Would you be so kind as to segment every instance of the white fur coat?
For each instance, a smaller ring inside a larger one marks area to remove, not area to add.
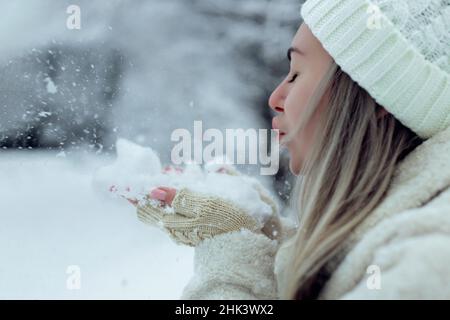
[[[345,244],[342,256],[322,290],[318,298],[325,299],[450,299],[450,128],[422,143],[400,163],[386,196],[369,217],[351,236]],[[283,266],[288,251],[289,241],[279,244],[263,236],[246,231],[242,231],[220,235],[203,242],[195,249],[194,268],[195,274],[185,288],[181,298],[186,299],[277,299],[279,290],[288,279],[284,279]]]

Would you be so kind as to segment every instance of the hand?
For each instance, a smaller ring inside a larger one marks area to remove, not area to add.
[[[148,196],[153,199],[162,201],[170,206],[176,194],[177,190],[173,188],[160,186],[162,187],[154,188]],[[228,166],[221,166],[215,171],[218,173],[222,173],[232,175],[239,175],[238,171]],[[180,167],[176,167],[168,165],[162,169],[162,173],[166,174],[174,172],[180,174],[184,172],[184,169]],[[135,206],[139,205],[138,204],[138,200],[134,199],[126,198],[129,202]],[[113,185],[109,191],[113,191],[114,186]]]
[[[186,188],[183,188],[175,194],[170,206],[164,201],[152,199],[147,199],[146,203],[137,205],[137,213],[140,220],[146,223],[163,228],[178,243],[195,246],[203,240],[223,233],[235,231],[245,228],[257,233],[261,233],[262,226],[258,221],[243,210],[232,203],[219,197],[206,195],[194,192]]]
[[[269,192],[257,179],[253,179],[255,188],[258,190],[261,200],[267,204],[272,208],[272,215],[262,228],[262,232],[271,239],[276,239],[280,238],[282,229],[281,224],[279,217],[278,207]],[[239,171],[232,165],[224,164],[217,169],[216,172],[230,175],[235,176],[243,176],[243,174]]]
[[[159,200],[171,206],[174,198],[176,194],[177,190],[173,188],[167,187],[159,187],[153,190],[152,190],[149,196],[155,200]],[[183,168],[167,165],[162,169],[162,173],[167,173],[176,172],[174,173],[180,174],[184,172]]]
[[[157,188],[152,190],[150,194],[149,193],[150,198],[157,200],[159,200],[170,206],[172,205],[172,202],[176,194],[177,190],[173,188],[167,187],[159,187]]]
[[[176,241],[186,244],[194,246],[201,240],[216,234],[233,231],[242,228],[247,228],[258,233],[263,233],[271,239],[278,239],[280,234],[281,228],[277,206],[266,189],[259,182],[254,184],[260,195],[262,201],[271,206],[273,214],[267,222],[263,226],[248,214],[231,203],[220,198],[204,196],[184,189],[185,197],[192,203],[187,208],[185,202],[181,205],[174,204],[172,208],[171,207],[175,198],[178,194],[176,189],[168,187],[160,187],[152,190],[148,197],[153,200],[153,204],[138,207],[138,215],[141,220],[154,225],[163,226]],[[230,224],[220,230],[210,231],[200,230],[195,224],[207,223],[211,228],[211,218],[216,224],[219,217],[219,221],[223,220],[222,225]],[[233,167],[227,166],[221,166],[215,171],[221,173],[238,176],[243,175]],[[186,225],[183,233],[169,226],[174,223],[179,227],[184,224]],[[186,229],[187,224],[194,230],[198,231],[197,235]],[[196,210],[201,213],[197,216],[188,210]],[[130,202],[137,206],[136,200],[129,199]],[[234,219],[241,220],[236,223],[230,223]],[[173,211],[171,216],[167,216],[171,208]],[[210,206],[206,208],[201,207],[206,204]],[[216,214],[213,210],[219,210]],[[241,221],[245,221],[244,225]]]
[[[162,198],[164,193],[168,192],[168,198],[166,202],[170,205],[175,195],[176,191],[175,189],[171,188],[164,187],[160,187],[158,191],[154,190],[155,191],[152,195],[153,198],[163,201],[166,200]],[[178,166],[166,165],[161,171],[161,173],[166,174],[172,173],[181,174],[184,172],[184,169]],[[122,194],[118,195],[124,198],[133,205],[137,206],[139,201],[136,199],[127,197]],[[109,186],[109,191],[113,193],[118,193],[118,187],[114,185]],[[129,192],[131,187],[125,187],[125,191]]]

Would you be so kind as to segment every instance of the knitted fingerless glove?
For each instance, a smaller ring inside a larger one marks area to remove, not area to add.
[[[195,246],[204,239],[211,238],[219,234],[235,231],[245,228],[257,233],[262,233],[263,225],[243,210],[227,200],[215,196],[203,195],[184,188],[178,191],[172,203],[172,207],[169,207],[157,201],[147,198],[144,203],[137,206],[137,213],[140,220],[146,223],[157,226],[168,232],[172,239],[177,243],[191,246]]]

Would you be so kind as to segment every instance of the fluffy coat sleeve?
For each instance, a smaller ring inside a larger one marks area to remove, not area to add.
[[[194,258],[194,274],[182,293],[181,299],[234,299],[238,300],[269,299],[276,299],[277,291],[275,278],[273,273],[274,267],[274,258],[277,251],[278,241],[268,239],[265,235],[253,233],[245,229],[239,231],[222,234],[209,239],[205,240],[196,247]]]

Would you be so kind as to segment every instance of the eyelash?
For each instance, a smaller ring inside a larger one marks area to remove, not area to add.
[[[298,76],[298,74],[294,74],[292,78],[290,78],[292,79],[287,82],[289,83],[293,83]]]

